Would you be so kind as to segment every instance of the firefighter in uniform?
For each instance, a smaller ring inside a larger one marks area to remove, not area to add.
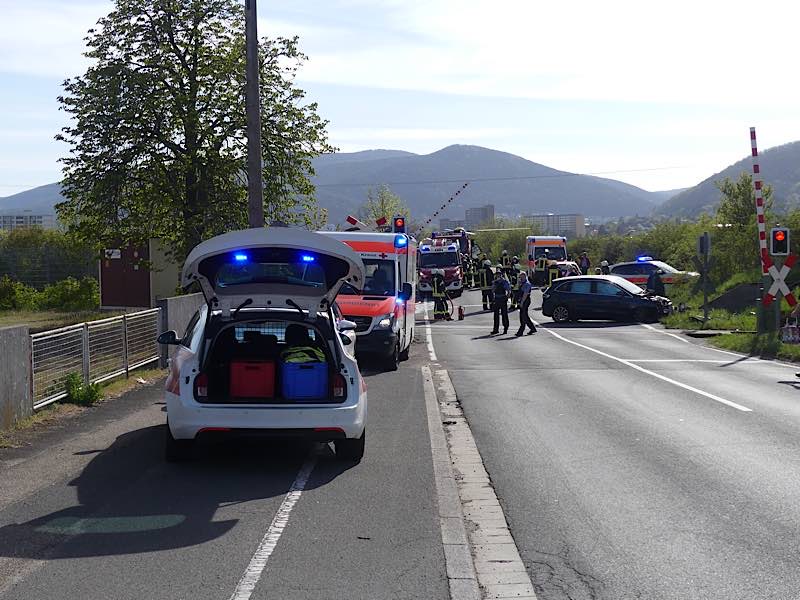
[[[434,269],[432,272],[432,294],[434,301],[434,320],[450,320],[449,312],[447,308],[446,291],[446,286],[444,276],[444,271],[441,269]]]
[[[511,265],[511,259],[508,255],[508,251],[507,250],[503,249],[501,255],[501,266],[503,270],[507,270]]]
[[[483,261],[482,267],[479,271],[479,283],[482,294],[482,306],[485,311],[489,310],[492,300],[491,290],[494,274],[491,268],[491,263],[488,259]]]
[[[465,263],[466,267],[465,280],[465,287],[472,288],[475,286],[475,260],[472,258],[465,255]]]
[[[520,285],[519,274],[521,273],[521,269],[518,263],[513,265],[511,280],[510,280],[512,287],[510,303],[510,310],[513,311],[519,307],[520,289]]]
[[[549,250],[545,249],[543,254],[539,256],[535,263],[535,283],[541,286],[546,284],[548,279],[547,274],[547,267]]]

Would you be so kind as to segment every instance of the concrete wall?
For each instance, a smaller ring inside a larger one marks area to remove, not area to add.
[[[178,333],[179,337],[183,335],[188,324],[195,312],[203,305],[204,301],[202,294],[197,293],[181,296],[163,298],[157,301],[158,307],[161,308],[161,331],[175,330]],[[161,355],[162,367],[166,367],[166,362],[172,348],[165,346],[161,346]]]
[[[0,362],[0,429],[8,428],[17,421],[31,415],[33,411],[31,388],[32,379],[31,366],[31,340],[28,327],[22,326],[0,328],[0,346],[3,350],[3,358]]]

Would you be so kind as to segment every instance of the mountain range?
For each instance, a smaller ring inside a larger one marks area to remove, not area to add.
[[[465,208],[494,204],[497,215],[515,216],[542,213],[580,213],[590,217],[644,216],[653,214],[674,217],[694,217],[704,212],[713,212],[720,198],[714,182],[725,177],[737,178],[743,172],[751,172],[750,159],[745,158],[689,189],[652,192],[615,180],[557,170],[508,153],[471,145],[453,145],[425,155],[396,150],[372,150],[350,153],[325,154],[314,159],[316,194],[320,205],[328,209],[330,223],[341,223],[346,215],[355,213],[364,202],[370,189],[386,184],[408,205],[414,218],[419,219],[430,216],[467,181],[470,185],[438,216],[462,219]],[[800,206],[800,141],[767,150],[760,155],[764,181],[773,187],[776,211]],[[52,213],[54,204],[60,201],[60,186],[55,182],[0,199],[0,214],[27,210],[37,213]]]
[[[783,212],[800,207],[800,142],[795,142],[769,149],[759,154],[760,171],[763,181],[773,188],[774,209],[778,212]],[[668,216],[693,218],[703,213],[713,213],[719,202],[720,194],[714,183],[725,178],[738,179],[742,173],[752,174],[752,159],[747,157],[708,178],[697,185],[672,196],[658,207],[656,214]]]

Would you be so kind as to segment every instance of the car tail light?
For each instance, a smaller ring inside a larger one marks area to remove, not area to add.
[[[208,377],[205,373],[201,373],[196,376],[194,381],[195,399],[206,399],[208,396]]]
[[[345,377],[341,374],[337,374],[334,378],[332,387],[333,397],[342,399],[346,397],[346,381]]]

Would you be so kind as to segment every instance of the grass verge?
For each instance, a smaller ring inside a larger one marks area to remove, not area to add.
[[[776,358],[793,362],[800,362],[800,345],[794,344],[783,344],[775,334],[750,334],[737,333],[733,334],[718,336],[707,340],[709,344],[719,348],[767,358]]]
[[[20,447],[31,434],[63,419],[83,413],[88,407],[69,403],[61,401],[51,404],[37,411],[33,415],[19,421],[9,429],[0,431],[0,448],[11,448]],[[101,398],[96,403],[101,403],[110,399],[119,397],[126,393],[139,387],[155,384],[167,375],[167,371],[163,369],[141,369],[130,373],[129,377],[116,379],[100,385]]]
[[[733,313],[720,309],[714,309],[709,312],[709,321],[704,325],[701,318],[703,314],[701,310],[688,310],[682,313],[676,312],[662,319],[664,326],[671,329],[687,329],[691,330],[704,329],[734,330],[743,331],[754,331],[756,327],[756,315],[749,312],[741,313]]]
[[[103,312],[97,311],[75,312],[40,311],[0,311],[0,327],[19,325],[26,325],[31,329],[31,333],[35,333],[85,322],[107,318],[123,314],[122,312]]]

